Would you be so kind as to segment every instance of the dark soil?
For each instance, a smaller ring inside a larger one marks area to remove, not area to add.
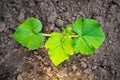
[[[120,0],[0,0],[0,80],[120,80]],[[13,33],[14,33],[17,26],[24,21],[24,20],[29,17],[34,17],[40,19],[43,24],[43,30],[42,32],[46,33],[50,33],[54,31],[58,31],[58,33],[61,29],[61,26],[63,26],[67,25],[71,23],[76,19],[80,17],[93,18],[98,20],[104,31],[106,36],[106,40],[100,48],[96,50],[94,55],[87,56],[79,54],[76,54],[72,56],[67,60],[61,64],[57,67],[54,66],[51,61],[48,55],[46,50],[44,48],[40,48],[34,51],[29,51],[27,48],[23,47],[17,42],[13,39]]]

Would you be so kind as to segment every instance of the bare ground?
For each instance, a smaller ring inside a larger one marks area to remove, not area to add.
[[[120,0],[0,0],[0,80],[120,80]],[[27,48],[23,47],[13,39],[13,34],[17,26],[24,21],[24,20],[29,17],[35,17],[41,20],[43,24],[43,31],[41,32],[50,33],[54,31],[58,31],[58,33],[61,29],[61,26],[63,26],[67,25],[71,23],[76,19],[80,17],[83,17],[97,19],[102,27],[104,31],[106,36],[106,40],[100,48],[96,50],[94,55],[87,56],[79,54],[76,54],[70,57],[70,59],[66,61],[57,67],[54,66],[51,61],[48,55],[46,50],[44,48],[40,48],[37,50],[33,51],[29,51]]]

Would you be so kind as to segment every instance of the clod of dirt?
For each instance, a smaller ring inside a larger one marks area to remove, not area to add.
[[[64,15],[65,19],[69,21],[70,22],[72,18],[72,16],[69,12],[65,12]]]
[[[56,12],[52,12],[50,15],[49,17],[48,15],[47,21],[50,23],[54,23],[54,21],[55,21],[57,17],[57,13]]]
[[[55,22],[58,27],[62,27],[63,25],[63,20],[59,19],[57,19],[56,22]]]
[[[30,7],[34,7],[36,5],[34,1],[32,0],[30,0],[28,4],[29,4]]]
[[[21,9],[20,13],[18,17],[18,21],[21,22],[23,22],[25,20],[25,16],[24,9]]]
[[[7,80],[7,78],[8,78],[10,74],[6,68],[7,67],[1,66],[0,67],[0,80]]]
[[[68,76],[65,76],[60,79],[61,80],[76,80]]]
[[[54,31],[59,32],[60,32],[60,29],[56,27],[55,26]]]
[[[93,66],[92,69],[92,70],[96,70],[97,68],[97,66]]]
[[[89,80],[94,80],[94,74],[91,74],[88,76]]]
[[[72,67],[73,70],[76,70],[77,68],[76,64],[75,66],[74,64]]]
[[[50,30],[54,30],[55,26],[56,25],[52,24],[48,26],[50,27],[49,28]]]
[[[84,62],[81,62],[81,66],[84,68],[88,67],[86,66],[88,65]]]
[[[120,6],[120,0],[112,0],[116,3]]]
[[[6,24],[4,22],[0,22],[0,32],[4,31]]]
[[[90,74],[91,73],[91,69],[87,68],[89,69],[85,69],[84,72],[86,74]]]
[[[23,80],[22,76],[20,75],[18,75],[17,78],[17,80]]]
[[[29,63],[25,63],[21,65],[20,70],[21,71],[30,72],[31,69],[33,69],[33,66]]]

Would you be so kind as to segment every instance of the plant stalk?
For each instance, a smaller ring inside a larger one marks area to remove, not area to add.
[[[48,36],[48,37],[52,35],[50,34],[48,34],[42,33],[43,36]],[[69,35],[71,36],[67,36],[70,37],[78,37],[78,35]]]
[[[43,36],[51,36],[51,34],[48,34],[42,33]]]
[[[67,36],[70,37],[78,37],[78,35],[70,35],[72,36]]]

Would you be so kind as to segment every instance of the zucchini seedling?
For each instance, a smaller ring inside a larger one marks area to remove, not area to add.
[[[32,18],[27,18],[26,21],[19,25],[16,30],[14,34],[14,39],[20,43],[21,45],[26,47],[30,50],[34,50],[37,49],[43,45],[45,40],[44,41],[44,37],[49,37],[44,46],[48,49],[48,53],[52,61],[56,66],[58,65],[67,59],[72,55],[75,53],[73,52],[80,53],[85,55],[89,55],[94,53],[95,48],[99,48],[104,41],[105,37],[104,33],[99,25],[98,21],[93,19],[84,18],[80,18],[76,20],[76,21],[62,29],[61,33],[59,32],[54,32],[50,34],[43,33],[39,32],[42,30],[42,23],[38,19],[31,17]]]

